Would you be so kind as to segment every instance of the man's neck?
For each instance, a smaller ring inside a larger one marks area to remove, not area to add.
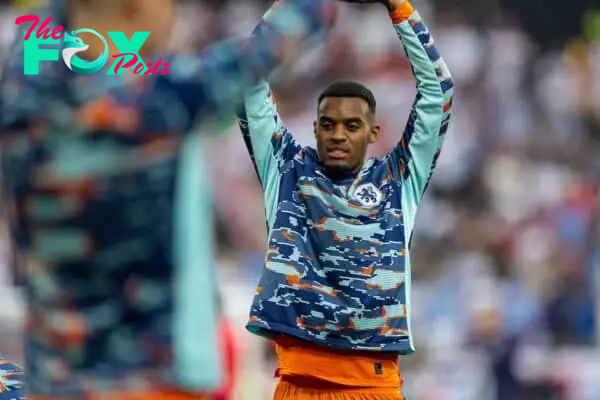
[[[359,168],[355,170],[342,170],[328,169],[326,168],[324,172],[326,176],[330,178],[332,181],[337,182],[344,181],[348,179],[352,179],[355,178],[360,168]]]

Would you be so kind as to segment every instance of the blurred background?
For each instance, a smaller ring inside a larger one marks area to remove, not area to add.
[[[413,243],[413,324],[418,352],[400,361],[409,400],[600,400],[600,113],[600,3],[594,0],[413,0],[435,35],[438,47],[452,71],[457,85],[453,119],[441,157],[418,216]],[[238,364],[235,380],[236,400],[271,399],[274,361],[271,347],[244,331],[245,320],[261,269],[266,243],[263,204],[259,186],[234,120],[225,120],[211,128],[213,135],[206,137],[202,151],[207,151],[214,180],[218,261],[224,314],[233,326]],[[312,128],[318,93],[332,80],[354,78],[367,85],[376,95],[383,136],[372,150],[373,155],[384,155],[400,138],[415,91],[411,72],[383,8],[344,5],[340,22],[332,39],[306,55],[276,91],[284,121],[302,144],[313,145]],[[252,0],[193,0],[181,5],[180,32],[197,50],[222,37],[247,34],[271,2]],[[21,360],[19,338],[24,302],[15,281],[15,257],[4,228],[0,240],[0,353]],[[14,32],[14,20],[30,0],[17,4],[0,1],[0,57],[4,58]]]

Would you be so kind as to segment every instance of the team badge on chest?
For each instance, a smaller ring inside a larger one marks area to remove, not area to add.
[[[373,207],[378,205],[381,203],[383,196],[380,190],[374,185],[370,183],[366,183],[358,187],[354,193],[354,197],[362,206],[367,207]]]

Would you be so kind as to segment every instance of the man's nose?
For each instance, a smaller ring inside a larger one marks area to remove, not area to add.
[[[334,128],[332,136],[332,140],[337,141],[344,141],[347,139],[345,130],[343,126],[338,125]]]

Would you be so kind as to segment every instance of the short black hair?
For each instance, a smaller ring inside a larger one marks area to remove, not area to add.
[[[375,115],[376,111],[376,101],[372,91],[360,83],[353,81],[338,81],[340,82],[335,82],[328,86],[320,95],[318,99],[318,105],[320,105],[323,99],[331,97],[344,98],[359,98],[364,100],[367,104],[372,114]]]

